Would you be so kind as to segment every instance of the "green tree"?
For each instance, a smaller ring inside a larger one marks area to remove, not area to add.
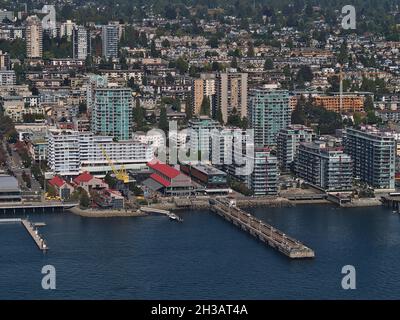
[[[188,66],[189,66],[187,61],[181,57],[180,57],[176,60],[175,65],[176,69],[178,70],[180,74],[185,74],[188,70]]]
[[[187,121],[191,119],[193,116],[192,99],[189,94],[186,99],[185,107],[186,119]]]
[[[135,103],[135,107],[133,111],[133,117],[134,121],[136,124],[136,130],[139,131],[144,129],[145,125],[145,120],[144,122],[145,116],[145,112],[144,108],[142,108],[140,104],[140,100],[137,98]]]
[[[210,101],[209,97],[205,96],[203,96],[203,97],[200,109],[200,114],[203,115],[209,116],[210,114]]]
[[[90,205],[90,199],[88,194],[83,188],[80,194],[80,196],[79,203],[81,208],[85,208],[85,209],[89,207]]]
[[[221,108],[217,108],[216,115],[216,119],[219,123],[224,124],[222,110],[221,112]]]
[[[167,133],[169,129],[169,125],[167,117],[167,112],[165,107],[163,105],[160,109],[160,114],[159,123],[158,127],[166,133]]]
[[[264,66],[264,70],[272,70],[274,66],[273,67],[273,62],[271,58],[267,58],[265,61]]]

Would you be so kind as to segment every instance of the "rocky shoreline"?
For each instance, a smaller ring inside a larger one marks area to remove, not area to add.
[[[75,215],[78,215],[82,217],[99,218],[121,217],[134,217],[147,216],[147,214],[142,212],[138,212],[134,210],[108,210],[110,209],[104,210],[82,209],[78,207],[75,207],[68,210]]]

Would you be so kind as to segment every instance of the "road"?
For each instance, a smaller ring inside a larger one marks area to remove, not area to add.
[[[9,170],[13,172],[14,175],[18,181],[21,190],[30,192],[34,194],[40,194],[42,191],[40,183],[33,177],[30,168],[25,168],[22,163],[22,161],[18,153],[14,149],[12,145],[10,146],[12,155],[11,156],[6,152],[7,159],[6,163]],[[25,172],[30,177],[31,183],[31,188],[27,187],[25,182],[22,177],[22,173]],[[3,141],[4,150],[7,150],[6,142]]]

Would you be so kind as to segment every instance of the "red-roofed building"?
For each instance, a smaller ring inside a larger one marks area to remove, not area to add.
[[[109,188],[108,184],[101,179],[97,178],[93,176],[89,173],[85,172],[73,179],[74,184],[78,187],[82,187],[84,189],[88,192],[89,192],[93,189],[100,189]]]
[[[171,196],[186,195],[190,195],[193,191],[194,187],[190,178],[182,173],[178,170],[164,163],[158,161],[154,161],[147,164],[152,172],[148,180],[146,180],[143,184],[153,191],[160,191],[165,194]]]
[[[48,181],[49,185],[55,188],[59,196],[62,200],[66,200],[70,198],[71,195],[74,190],[74,187],[58,176],[54,176],[51,180]]]

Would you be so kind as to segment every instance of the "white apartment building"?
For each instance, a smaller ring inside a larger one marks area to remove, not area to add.
[[[13,70],[0,70],[0,84],[1,86],[8,85],[15,85],[16,83],[16,78],[15,71]]]
[[[48,140],[48,162],[51,169],[52,173],[63,175],[77,175],[85,171],[99,175],[104,175],[112,170],[110,161],[117,170],[123,166],[127,169],[139,169],[145,167],[147,162],[151,161],[153,158],[154,149],[152,145],[143,144],[132,140],[116,142],[112,137],[104,136],[97,136],[90,132],[80,132],[72,130],[63,130],[57,129],[49,131]]]

